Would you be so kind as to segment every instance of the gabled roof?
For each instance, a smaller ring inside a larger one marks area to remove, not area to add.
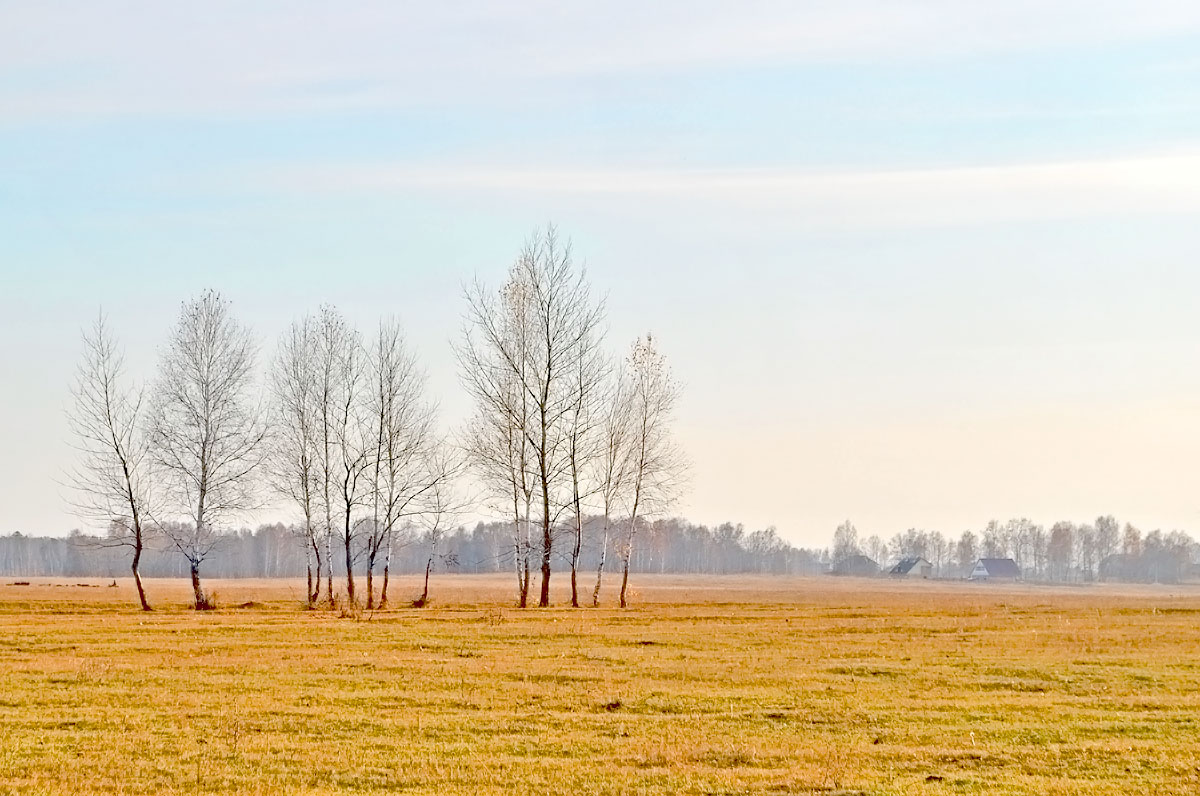
[[[980,558],[977,563],[977,567],[982,566],[991,577],[1010,577],[1017,578],[1021,577],[1021,571],[1013,559],[1009,558]]]
[[[844,573],[870,571],[871,572],[878,572],[878,564],[872,559],[867,556],[860,554],[854,554],[838,561],[834,563],[832,568],[834,572]]]
[[[906,558],[901,560],[889,570],[889,574],[898,575],[904,575],[908,573],[923,562],[926,565],[932,565],[922,557],[916,557],[914,558]]]

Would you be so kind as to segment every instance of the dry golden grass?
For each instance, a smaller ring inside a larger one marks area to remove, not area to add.
[[[187,583],[150,581],[147,588],[161,609],[146,615],[132,609],[132,586],[0,585],[0,791],[18,793],[647,793],[1095,794],[1200,792],[1200,591],[1190,588],[1078,588],[887,582],[846,579],[637,578],[636,606],[629,610],[511,609],[507,577],[439,577],[433,608],[381,611],[354,621],[299,609],[300,583],[213,582],[222,610],[199,614],[186,610]],[[392,599],[414,590],[403,582]]]

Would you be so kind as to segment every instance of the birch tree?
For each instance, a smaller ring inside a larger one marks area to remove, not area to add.
[[[603,447],[604,416],[603,393],[607,368],[595,335],[589,334],[580,337],[571,387],[572,393],[569,408],[565,418],[566,433],[565,448],[566,462],[570,484],[569,510],[572,520],[572,544],[570,552],[571,607],[579,607],[578,572],[582,552],[585,503],[604,487],[602,480],[595,478],[596,470],[593,463],[601,454]]]
[[[378,608],[386,607],[388,582],[397,525],[419,512],[420,499],[448,476],[437,467],[435,453],[439,445],[434,428],[435,407],[425,396],[425,376],[406,344],[399,323],[385,320],[380,325],[373,348],[371,365],[372,387],[371,411],[374,439],[372,469],[372,516],[366,540],[367,609],[376,607],[373,577],[377,559],[383,555],[383,581]]]
[[[600,455],[594,462],[602,522],[596,578],[592,596],[592,607],[598,607],[614,518],[626,495],[632,462],[632,411],[630,383],[625,370],[621,368],[611,380],[605,403],[602,425],[602,442]]]
[[[666,509],[676,498],[686,471],[686,463],[675,444],[672,434],[673,413],[679,390],[662,355],[650,334],[635,341],[629,356],[631,419],[630,505],[624,542],[621,546],[622,574],[619,603],[622,608],[628,606],[627,591],[630,562],[639,519],[659,513]]]
[[[317,391],[318,336],[315,321],[309,317],[291,325],[281,338],[271,372],[273,434],[268,469],[271,485],[276,493],[290,500],[301,512],[307,576],[306,602],[310,608],[319,602],[323,556],[320,517],[320,486],[317,450],[318,414]]]
[[[482,458],[486,470],[506,435],[520,435],[521,443],[508,446],[506,454],[522,461],[521,472],[530,475],[539,528],[541,584],[538,606],[548,606],[556,519],[568,503],[569,481],[565,421],[571,410],[574,392],[572,386],[583,339],[598,334],[604,306],[593,298],[583,274],[573,266],[570,244],[561,242],[553,226],[542,233],[536,233],[527,243],[510,272],[509,280],[497,296],[477,281],[466,293],[468,306],[466,330],[458,351],[464,381],[493,435],[485,440],[489,449]],[[528,531],[529,512],[524,517]]]
[[[262,460],[265,429],[253,388],[256,349],[249,330],[232,316],[229,302],[211,290],[184,304],[161,358],[151,410],[152,453],[164,477],[164,487],[174,513],[188,522],[163,524],[164,531],[189,564],[196,610],[211,608],[210,600],[201,587],[200,566],[219,539],[219,523],[254,506],[256,495],[254,476]]]
[[[73,406],[67,415],[81,460],[70,476],[70,484],[74,492],[73,506],[81,516],[107,526],[110,532],[100,545],[127,547],[131,554],[131,569],[142,611],[150,611],[139,569],[149,534],[150,464],[148,440],[141,425],[144,392],[129,387],[125,381],[123,356],[109,332],[102,313],[90,329],[83,334],[83,353],[73,390]]]
[[[314,445],[316,465],[317,493],[321,540],[317,543],[324,546],[326,598],[330,607],[334,606],[335,596],[333,585],[333,541],[335,533],[336,492],[339,449],[338,412],[346,386],[342,375],[343,350],[352,343],[352,333],[345,321],[335,308],[326,305],[321,307],[316,320],[314,419],[316,423]]]
[[[343,550],[346,572],[347,604],[352,607],[358,605],[354,570],[359,552],[358,541],[366,526],[354,513],[366,505],[371,493],[370,477],[373,443],[368,404],[368,367],[367,358],[358,333],[346,326],[338,350],[334,352],[335,370],[339,383],[332,412],[334,498],[337,514],[337,534]]]
[[[532,541],[532,505],[536,478],[531,468],[531,398],[524,385],[530,350],[528,341],[532,335],[528,290],[515,268],[497,298],[477,280],[467,293],[471,312],[467,321],[479,330],[465,329],[463,343],[456,349],[460,362],[461,379],[476,402],[476,411],[466,433],[463,448],[476,473],[502,515],[506,513],[512,518],[512,552],[519,607],[528,606]]]
[[[520,608],[528,605],[531,540],[530,509],[533,497],[533,477],[528,468],[527,441],[522,429],[520,415],[511,415],[503,408],[512,404],[504,403],[492,407],[493,411],[478,410],[468,425],[461,445],[477,478],[483,487],[489,503],[502,515],[511,518],[511,552],[516,581],[517,599]]]

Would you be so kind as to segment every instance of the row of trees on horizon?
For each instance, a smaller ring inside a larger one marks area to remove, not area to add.
[[[476,280],[464,292],[466,322],[455,348],[461,382],[474,402],[474,414],[464,430],[441,430],[423,371],[396,321],[387,318],[366,336],[331,305],[295,321],[282,335],[263,370],[252,330],[234,316],[230,302],[212,290],[185,302],[160,354],[157,375],[140,388],[128,384],[121,352],[102,315],[85,335],[70,421],[81,457],[68,479],[77,513],[108,531],[96,543],[126,551],[143,610],[151,607],[141,579],[141,565],[155,538],[165,540],[186,565],[197,609],[212,607],[201,581],[202,566],[228,541],[240,518],[265,507],[286,506],[304,554],[307,605],[384,607],[396,546],[417,531],[438,542],[466,512],[504,518],[518,604],[531,604],[533,574],[541,573],[537,605],[548,606],[554,562],[568,563],[573,607],[587,599],[580,576],[587,518],[598,518],[600,538],[589,602],[598,605],[610,549],[620,564],[619,604],[624,608],[637,535],[656,517],[662,517],[679,493],[687,467],[671,433],[678,388],[654,337],[637,338],[623,359],[605,348],[605,304],[573,262],[571,248],[551,227],[530,237],[498,289]],[[365,575],[364,595],[355,576]],[[383,576],[377,598],[375,574]]]
[[[952,540],[935,531],[910,529],[885,540],[876,534],[862,537],[849,521],[836,528],[831,548],[801,549],[781,538],[773,527],[752,531],[732,522],[709,527],[672,516],[644,522],[628,564],[633,573],[727,574],[748,573],[783,575],[868,574],[879,570],[854,567],[856,557],[866,556],[885,570],[904,558],[926,558],[933,566],[933,578],[967,578],[978,558],[1013,558],[1027,580],[1050,582],[1087,582],[1107,580],[1173,583],[1200,575],[1200,544],[1181,531],[1143,533],[1128,522],[1123,528],[1109,515],[1088,524],[1056,523],[1048,530],[1025,519],[989,523],[977,533],[969,530]],[[391,561],[392,573],[422,576],[416,605],[429,599],[429,577],[432,572],[493,573],[511,570],[515,552],[510,522],[493,521],[441,531],[408,521],[396,530]],[[116,577],[129,566],[122,551],[77,530],[68,537],[0,536],[0,576]],[[304,577],[306,570],[302,526],[277,523],[223,533],[205,564],[210,576],[247,578]],[[580,568],[594,570],[602,557],[617,556],[619,540],[603,535],[603,517],[584,517]],[[160,539],[151,539],[143,557],[142,572],[154,577],[187,577],[188,563]],[[571,551],[560,546],[555,562],[565,563]],[[344,577],[344,564],[334,561],[334,576]],[[123,537],[125,529],[114,523],[109,535]]]
[[[990,522],[977,533],[967,529],[956,539],[934,531],[910,529],[885,540],[877,535],[863,537],[849,520],[836,528],[830,555],[834,567],[845,569],[855,556],[865,556],[884,569],[905,558],[924,558],[933,565],[935,577],[967,577],[978,558],[1012,558],[1026,580],[1057,582],[1090,582],[1101,580],[1176,582],[1192,575],[1200,561],[1200,545],[1185,532],[1153,530],[1146,534],[1128,522],[1122,527],[1112,515],[1104,515],[1091,523],[1057,522],[1048,528],[1024,518]]]
[[[773,528],[751,531],[729,522],[710,527],[671,517],[645,522],[630,560],[631,573],[731,574],[738,573],[813,575],[828,569],[828,558],[823,552],[798,549],[781,539]],[[441,535],[411,523],[397,531],[391,565],[393,575],[418,575],[416,603],[420,604],[429,598],[429,574],[437,572],[464,573],[494,573],[511,571],[513,553],[511,523],[496,521],[456,527]],[[0,575],[11,577],[91,577],[116,578],[129,571],[128,560],[121,549],[103,546],[103,540],[76,530],[68,537],[0,536]],[[248,578],[304,578],[306,566],[300,526],[277,523],[226,533],[205,563],[209,577]],[[141,574],[150,577],[188,577],[188,563],[160,539],[149,544],[142,561]],[[581,567],[594,571],[602,554],[603,518],[591,516],[585,520]],[[610,536],[607,556],[616,556],[618,540]],[[343,567],[335,561],[334,577],[344,577]],[[569,549],[556,556],[556,563],[566,563]]]

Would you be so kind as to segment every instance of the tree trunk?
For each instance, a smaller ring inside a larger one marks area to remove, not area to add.
[[[627,608],[627,597],[626,597],[629,572],[630,556],[627,555],[624,559],[623,564],[623,572],[620,590],[619,604],[621,608]]]
[[[389,530],[389,534],[383,569],[380,599],[378,607],[380,611],[386,608],[388,599],[388,590],[390,563],[392,552],[392,542]]]
[[[571,587],[571,605],[574,609],[579,607],[577,580],[577,559],[573,557],[571,565],[570,579]]]
[[[530,557],[532,536],[531,535],[532,526],[530,520],[529,513],[531,501],[527,499],[524,519],[525,533],[525,538],[519,566],[523,569],[523,576],[519,604],[521,608],[527,607],[530,584]]]
[[[634,496],[623,555],[623,571],[619,602],[621,608],[627,607],[627,585],[631,558],[632,558],[634,536],[635,536],[641,497],[641,484],[640,479],[635,488]]]
[[[605,565],[609,539],[610,521],[606,515],[604,522],[604,529],[603,538],[597,570],[596,584],[593,593],[592,603],[593,607],[598,607],[602,583],[603,570]]]
[[[333,578],[332,551],[332,531],[330,529],[326,536],[326,587],[328,603],[331,609],[334,604]]]
[[[355,586],[353,572],[352,539],[349,525],[351,523],[347,517],[344,540],[347,586],[347,602],[349,606],[354,606],[356,602],[355,597]]]
[[[199,562],[193,560],[190,564],[190,569],[191,581],[194,592],[194,606],[195,610],[206,610],[212,607],[202,589],[199,574]]]
[[[576,498],[576,523],[574,544],[572,552],[570,577],[571,587],[571,606],[578,609],[579,605],[577,582],[577,572],[581,554],[582,540],[582,518],[579,512],[578,495]]]
[[[518,537],[514,542],[514,566],[517,582],[518,592],[518,596],[520,607],[525,607],[524,600],[525,589],[521,558],[521,545]]]
[[[542,524],[543,536],[542,541],[543,545],[541,567],[541,586],[538,607],[548,607],[550,603],[550,586],[551,570],[552,536],[549,511],[549,499],[547,494],[544,508],[548,511],[544,513]]]
[[[139,568],[140,560],[143,550],[143,546],[139,539],[135,546],[132,564],[132,571],[142,611],[151,611],[152,609],[147,600],[140,574]]]
[[[529,548],[527,544],[523,556],[523,580],[519,603],[520,607],[524,608],[528,606],[528,601],[530,585],[530,575],[531,577]]]
[[[367,602],[366,606],[367,610],[373,610],[374,606],[373,575],[373,562],[369,562],[366,573]]]
[[[539,460],[539,464],[542,499],[542,550],[541,573],[542,579],[539,600],[539,607],[550,607],[550,587],[552,546],[553,542],[551,525],[550,478],[547,466],[547,455],[545,446],[547,438],[546,418],[543,412],[541,441],[543,446]]]
[[[319,602],[321,586],[321,566],[320,545],[315,535],[310,538],[311,548],[314,564],[312,572],[313,576],[309,591],[308,599],[310,607],[314,607]]]
[[[313,604],[313,577],[312,554],[312,550],[306,542],[305,546],[306,562],[306,604],[308,608],[312,608]]]
[[[514,521],[513,535],[514,555],[514,569],[517,581],[518,599],[521,607],[525,607],[523,597],[525,590],[522,572],[521,551],[521,517],[519,507],[518,496],[514,487],[513,501]]]
[[[430,575],[433,563],[433,557],[431,556],[427,561],[427,565],[425,569],[424,580],[424,585],[423,592],[420,598],[419,603],[422,608],[426,605],[428,600],[429,584]]]

